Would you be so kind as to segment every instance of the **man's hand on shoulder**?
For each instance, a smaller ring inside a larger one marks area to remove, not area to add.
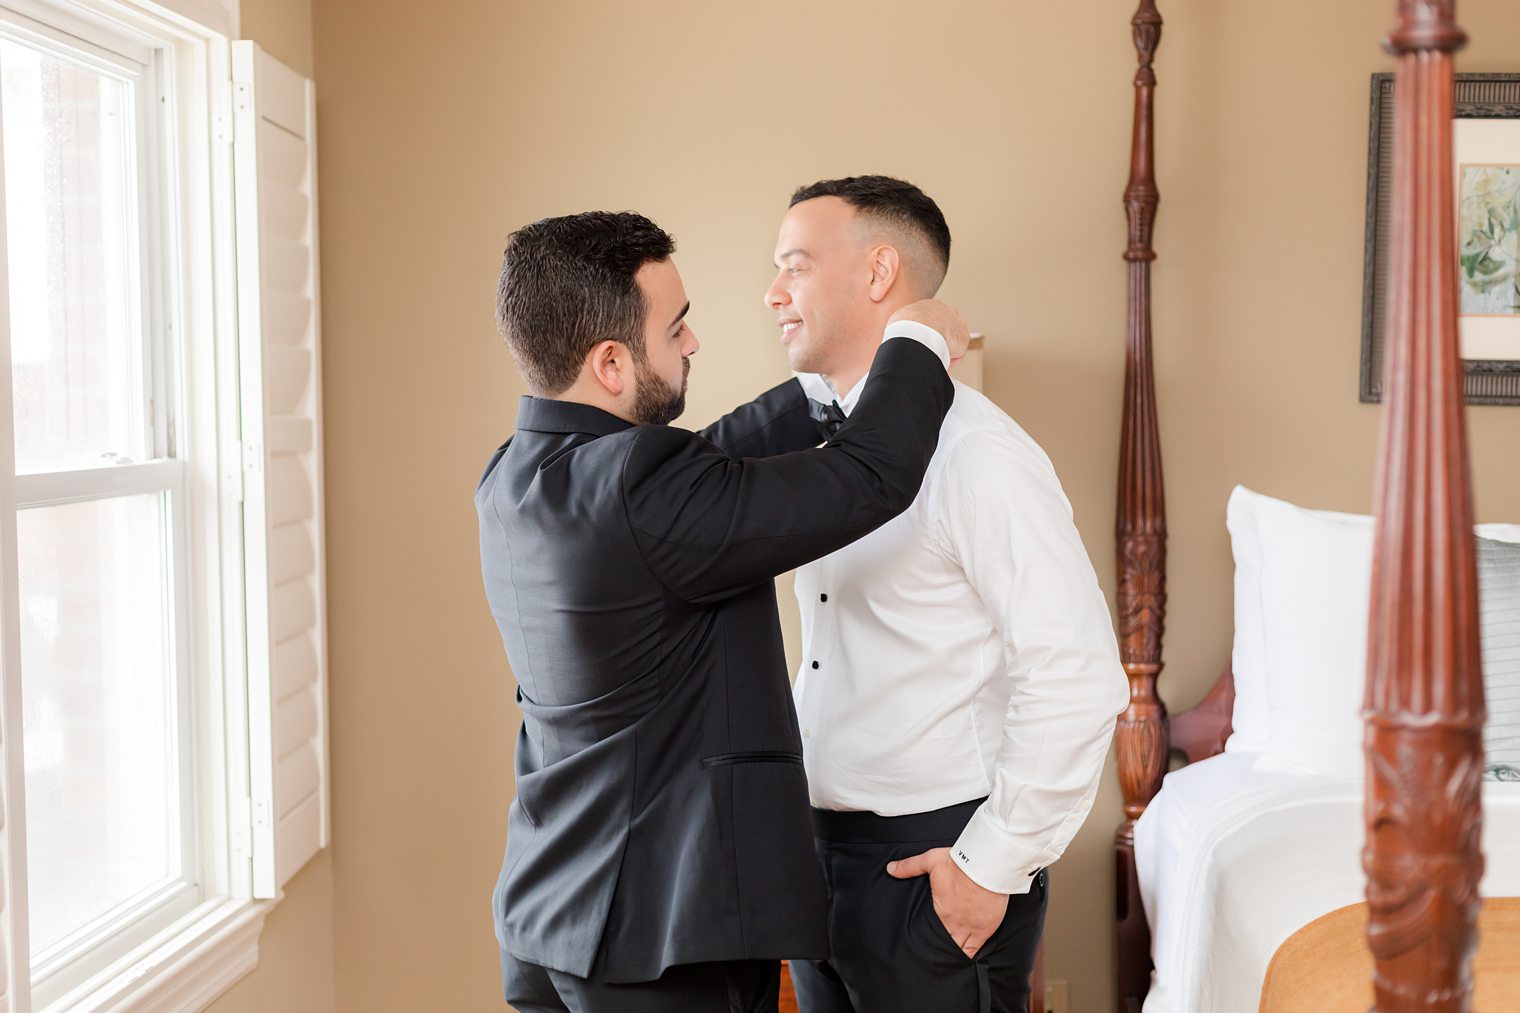
[[[969,327],[959,311],[954,307],[935,299],[926,299],[906,305],[898,310],[889,318],[889,322],[912,321],[923,324],[935,330],[945,339],[952,364],[964,357],[969,346],[970,338]]]
[[[974,958],[1005,917],[1009,900],[1008,895],[988,890],[975,883],[953,860],[948,848],[937,848],[922,854],[888,864],[887,872],[894,877],[901,879],[929,875],[933,909],[952,938],[970,958]]]

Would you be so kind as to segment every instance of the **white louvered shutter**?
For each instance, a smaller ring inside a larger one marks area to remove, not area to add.
[[[233,44],[239,356],[244,494],[244,541],[250,741],[250,776],[254,895],[271,898],[328,840],[325,596],[321,437],[321,392],[313,84],[245,40]]]

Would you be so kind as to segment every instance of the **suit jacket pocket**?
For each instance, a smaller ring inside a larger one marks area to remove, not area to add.
[[[802,754],[792,751],[768,750],[724,753],[702,758],[701,763],[702,767],[707,768],[737,764],[758,763],[787,763],[800,765],[802,761]]]

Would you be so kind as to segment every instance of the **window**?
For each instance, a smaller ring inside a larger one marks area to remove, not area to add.
[[[163,98],[157,54],[109,32],[76,26],[72,35],[14,13],[0,14],[0,127],[3,131],[20,632],[30,963],[39,998],[183,914],[200,902],[194,772],[187,719],[190,700],[185,550],[189,540],[184,465],[171,438],[178,417],[171,264],[161,253],[176,216],[172,193],[163,193],[163,143],[154,115]]]
[[[325,671],[313,117],[310,84],[226,31],[141,2],[0,0],[0,235],[5,253],[0,278],[0,360],[9,368],[0,406],[14,439],[0,449],[0,790],[8,818],[0,832],[0,916],[9,946],[0,1000],[15,1010],[80,1008],[128,998],[192,1009],[252,966],[265,903],[326,840]],[[200,16],[201,0],[178,0]]]

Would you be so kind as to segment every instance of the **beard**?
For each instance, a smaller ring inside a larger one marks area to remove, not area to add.
[[[635,375],[635,397],[632,409],[635,422],[639,424],[667,425],[684,412],[687,382],[690,366],[689,358],[683,358],[683,376],[679,390],[666,383],[649,368],[647,358],[639,363]]]

